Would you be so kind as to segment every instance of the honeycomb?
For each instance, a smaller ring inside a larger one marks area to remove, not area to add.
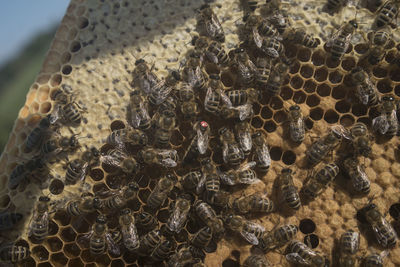
[[[87,147],[92,145],[104,149],[105,140],[112,130],[125,127],[126,107],[131,89],[131,75],[136,59],[143,57],[152,64],[157,75],[164,78],[170,69],[178,69],[194,33],[196,11],[202,3],[188,0],[138,1],[72,0],[63,19],[40,72],[27,95],[26,102],[19,114],[0,162],[0,209],[5,210],[16,210],[24,215],[24,221],[6,236],[18,245],[29,247],[32,254],[18,265],[23,266],[141,266],[145,264],[133,254],[92,256],[87,246],[80,243],[79,238],[88,232],[95,219],[96,214],[71,219],[62,209],[51,215],[49,236],[41,244],[27,237],[30,218],[39,195],[49,195],[53,201],[79,196],[82,191],[95,193],[120,188],[121,179],[101,166],[92,170],[83,185],[64,186],[65,163],[61,161],[51,167],[49,183],[40,188],[34,183],[12,190],[7,189],[8,176],[18,163],[30,159],[22,148],[26,138],[42,117],[52,113],[54,103],[50,99],[51,94],[62,85],[71,85],[78,97],[77,102],[86,110],[82,124],[77,128],[61,127],[61,135],[75,134],[85,138],[80,141]],[[348,73],[368,50],[362,34],[356,34],[348,51],[340,62],[332,62],[322,44],[314,49],[291,45],[286,47],[286,56],[295,60],[278,96],[264,97],[253,105],[254,115],[251,121],[252,128],[266,132],[272,160],[271,170],[262,179],[263,183],[233,190],[232,195],[247,195],[259,191],[265,192],[274,199],[274,180],[283,167],[289,166],[296,172],[294,182],[297,187],[301,187],[309,171],[305,164],[305,152],[316,136],[325,134],[331,125],[339,123],[347,127],[358,121],[371,125],[370,115],[377,111],[357,103]],[[280,211],[267,216],[251,218],[270,231],[277,222],[299,225],[305,220],[315,222],[315,229],[298,232],[297,240],[320,238],[316,249],[329,256],[337,239],[347,228],[358,229],[356,212],[372,199],[391,222],[388,212],[390,206],[399,201],[400,195],[398,141],[397,137],[388,140],[375,139],[372,156],[365,159],[366,172],[371,182],[371,191],[368,196],[354,197],[347,188],[347,181],[341,173],[324,193],[295,213]],[[295,27],[304,28],[324,40],[344,21],[354,18],[356,8],[350,5],[335,15],[322,13],[322,3],[307,3],[291,0],[286,7]],[[250,255],[251,247],[236,235],[228,235],[208,249],[205,261],[207,266],[237,266]],[[367,66],[380,95],[391,93],[400,97],[400,79],[398,67],[389,63],[396,52],[393,42],[384,61],[375,67]],[[239,1],[217,0],[212,5],[226,33],[226,49],[232,49],[239,43],[236,29],[244,13]],[[298,103],[306,117],[307,135],[302,144],[296,145],[288,141],[286,108],[288,104]],[[140,187],[139,200],[130,206],[135,213],[140,212],[141,202],[146,199],[165,170],[147,168],[142,172],[146,174],[139,182]],[[190,137],[190,127],[178,119],[178,126],[172,136],[172,145],[182,157]],[[368,32],[374,16],[372,12],[364,8],[357,11],[357,18],[362,21],[359,32]],[[358,256],[363,256],[372,251],[381,251],[368,235],[362,234]],[[272,251],[265,255],[272,266],[289,266],[281,251]],[[393,248],[385,261],[385,266],[400,266],[400,247]],[[176,238],[177,243],[181,243],[198,230],[199,226],[193,221],[189,221],[182,235]],[[156,214],[161,226],[168,219],[168,206],[174,199],[173,195]],[[217,147],[217,125],[212,125],[213,133],[210,144]],[[217,151],[211,157],[217,164],[221,164],[221,155]],[[177,176],[187,173],[189,169],[175,169]],[[117,222],[111,218],[108,226],[116,229]],[[398,42],[398,33],[394,31],[393,39]],[[79,158],[79,151],[69,158]]]

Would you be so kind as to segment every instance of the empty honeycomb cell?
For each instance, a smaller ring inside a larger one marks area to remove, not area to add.
[[[396,220],[400,220],[400,203],[395,203],[391,205],[389,209],[389,213],[392,218]]]
[[[368,44],[362,43],[363,44],[358,44],[354,46],[354,49],[356,53],[361,54],[361,55],[366,53],[367,52],[369,48]]]
[[[311,50],[307,48],[303,48],[299,49],[299,50],[297,54],[297,58],[300,60],[298,61],[307,62],[310,60],[311,56]]]
[[[372,72],[375,77],[379,78],[383,78],[387,76],[387,70],[381,67],[377,66],[378,67],[374,67]],[[393,81],[392,75],[390,77]],[[397,72],[398,74],[398,71]]]
[[[239,267],[241,266],[240,263],[232,259],[228,258],[226,259],[222,262],[222,267]]]
[[[325,97],[330,95],[331,91],[331,87],[328,85],[324,83],[325,84],[320,84],[317,88],[317,92],[321,97]]]
[[[171,136],[170,143],[175,146],[180,146],[182,143],[184,138],[183,136],[177,128],[176,130],[174,130]]]
[[[315,94],[307,96],[306,103],[309,107],[313,107],[319,105],[320,101],[320,98]]]
[[[70,52],[73,53],[77,52],[81,49],[81,45],[80,42],[77,41],[73,41],[70,46]]]
[[[278,123],[278,124],[283,122],[286,121],[287,117],[287,115],[285,111],[281,110],[282,111],[279,111],[275,113],[273,119],[274,117],[275,122]]]
[[[302,219],[300,222],[299,226],[299,230],[304,234],[309,234],[313,233],[316,229],[316,225],[313,220],[306,218],[308,219]]]
[[[283,86],[281,89],[280,96],[281,96],[283,100],[287,100],[292,98],[293,94],[293,90],[291,88],[287,86]]]
[[[106,178],[106,182],[107,186],[111,189],[117,189],[121,187],[122,180],[119,174],[115,175],[107,175]]]
[[[81,252],[81,250],[75,243],[71,243],[69,244],[65,244],[63,250],[66,256],[70,258],[74,258],[79,256]]]
[[[269,133],[274,132],[276,130],[277,126],[272,120],[269,120],[264,123],[264,127],[263,128]]]
[[[58,195],[62,193],[64,189],[64,184],[61,180],[57,179],[53,179],[49,186],[49,191],[54,195]]]
[[[169,216],[169,212],[168,209],[163,209],[165,210],[160,210],[157,215],[157,218],[160,222],[165,223],[167,222]],[[163,204],[167,203],[169,201],[165,201],[165,203]],[[162,205],[164,206],[166,205],[164,205]]]
[[[356,63],[355,59],[352,57],[344,57],[346,58],[342,59],[341,64],[342,68],[346,71],[350,71],[355,67]]]
[[[77,233],[84,233],[88,232],[91,226],[87,221],[83,219],[78,217],[73,219],[73,222],[71,222],[71,225]]]
[[[354,124],[355,120],[353,116],[349,114],[344,114],[346,115],[341,116],[339,121],[341,125],[346,126],[344,127],[348,127]]]
[[[276,146],[272,147],[271,146],[270,153],[271,159],[275,161],[279,161],[281,158],[283,153],[281,148]]]
[[[303,88],[305,92],[310,93],[311,93],[315,92],[317,84],[312,80],[311,79],[306,81],[305,82]]]
[[[52,106],[50,102],[46,102],[41,104],[39,109],[41,114],[45,114],[49,113],[52,107]]]
[[[304,103],[306,101],[307,97],[307,95],[302,91],[299,91],[295,92],[295,93],[293,97],[293,101],[298,104]]]
[[[308,117],[305,119],[305,125],[306,129],[311,130],[313,127],[314,122]]]
[[[36,247],[32,248],[32,253],[33,257],[34,257],[40,262],[42,262],[48,260],[49,256],[49,253],[46,248],[40,245],[38,246],[34,246]]]
[[[311,235],[306,235],[304,238],[304,243],[309,247],[312,249],[316,248],[319,244],[319,240],[318,236],[314,234],[309,234]]]
[[[322,119],[323,115],[323,109],[322,109],[318,107],[311,109],[310,112],[310,117],[315,121]]]
[[[261,111],[261,117],[264,119],[268,119],[272,117],[273,113],[271,109],[269,107],[265,106],[264,106]]]
[[[137,199],[135,199],[129,202],[129,206],[132,211],[139,211],[139,210],[141,206],[141,204],[139,200]]]
[[[343,76],[339,71],[334,71],[329,74],[329,81],[333,84],[337,84],[342,82]]]
[[[133,253],[125,253],[124,252],[123,257],[124,262],[130,264],[128,263],[133,263],[137,261],[137,256]]]
[[[294,74],[298,73],[300,66],[301,66],[299,62],[295,61],[297,62],[294,62],[291,66],[289,73]]]
[[[76,259],[71,259],[68,263],[68,267],[84,267],[84,265],[82,261],[81,262],[80,258],[74,258]]]
[[[98,168],[95,168],[90,170],[89,175],[93,181],[99,181],[103,180],[104,176],[104,171],[103,173],[102,169]]]
[[[20,134],[19,134],[17,142],[24,143],[26,138],[27,138],[27,134],[23,132]]]
[[[311,60],[314,66],[319,66],[324,65],[325,61],[325,54],[324,52],[320,50],[315,50],[312,55]]]
[[[296,159],[296,155],[293,151],[287,150],[289,151],[285,151],[282,156],[282,162],[286,164],[287,165],[291,165],[295,163]]]
[[[232,87],[234,82],[234,78],[233,78],[231,73],[226,71],[221,73],[221,80],[225,87]]]
[[[335,109],[340,113],[346,113],[350,111],[351,105],[350,103],[345,100],[340,100],[342,101],[338,101],[335,105]]]
[[[400,85],[397,85],[396,87],[395,85],[394,92],[396,95],[396,96],[400,96]]]
[[[390,73],[390,78],[391,80],[396,82],[400,82],[400,73],[399,69],[393,69]]]
[[[10,196],[8,194],[4,194],[0,196],[0,210],[6,210],[9,206],[11,202]]]
[[[60,236],[62,240],[66,242],[70,242],[75,241],[76,235],[76,234],[72,227],[68,227],[63,229],[62,228]]]
[[[123,121],[119,120],[114,120],[110,125],[111,131],[113,131],[125,128],[125,123]]]
[[[57,267],[61,267],[66,265],[68,261],[68,258],[62,253],[55,253],[57,254],[52,254],[50,258],[50,263],[51,261],[53,265]]]
[[[124,267],[125,265],[125,263],[120,259],[115,259],[117,260],[113,260],[111,263],[111,267]]]
[[[51,76],[48,74],[43,74],[39,76],[38,77],[36,80],[36,82],[42,85],[47,84],[50,79]]]
[[[64,52],[61,56],[61,62],[59,63],[64,64],[65,64],[69,62],[71,59],[72,55],[68,52]],[[60,74],[56,74],[55,76],[59,75]],[[61,84],[61,81],[60,82]]]
[[[321,67],[319,68],[314,72],[314,76],[315,80],[317,80],[319,82],[323,82],[327,79],[328,73],[327,69],[325,67]]]
[[[38,264],[37,263],[37,267],[53,267],[53,265],[51,263],[47,262],[43,262]]]
[[[110,257],[106,254],[104,254],[97,256],[95,259],[95,261],[98,265],[103,266],[109,266],[111,261]]]
[[[324,120],[329,123],[334,123],[338,122],[339,116],[337,113],[337,112],[332,109],[328,109],[325,113],[324,116]]]
[[[271,97],[269,106],[274,110],[278,110],[282,108],[283,106],[283,102],[279,97],[273,96],[275,97]]]
[[[59,210],[54,214],[53,218],[56,223],[62,226],[65,226],[70,224],[71,219],[69,215],[63,210]]]
[[[314,71],[312,66],[307,65],[303,65],[300,70],[300,75],[305,78],[309,78],[312,77]]]
[[[297,76],[293,76],[290,81],[290,85],[295,89],[300,89],[303,85],[304,82],[302,78],[296,75]]]
[[[353,114],[358,117],[361,116],[362,116],[366,115],[368,111],[368,107],[365,105],[360,104],[362,103],[356,103],[351,106],[352,110],[351,109],[352,114]]]
[[[379,92],[385,94],[390,93],[393,89],[391,85],[391,84],[390,80],[379,80],[377,84],[377,88]]]
[[[36,99],[41,102],[43,102],[47,101],[49,97],[50,87],[47,85],[43,85],[38,88],[36,95]]]
[[[254,104],[253,102],[253,111],[255,115],[258,115],[260,113],[261,107],[256,101]]]
[[[346,94],[346,93],[348,89],[342,85],[338,85],[340,86],[333,87],[332,92],[332,97],[335,99],[339,100],[345,98]]]
[[[259,116],[254,116],[256,117],[253,117],[251,121],[251,125],[255,128],[261,128],[263,126],[263,122]]]
[[[148,197],[150,194],[150,190],[148,189],[141,189],[139,192],[139,199],[144,203],[146,202]]]
[[[39,104],[37,102],[33,102],[30,107],[30,112],[33,113],[38,113],[39,109]]]
[[[61,71],[63,75],[67,75],[71,74],[72,70],[72,66],[70,65],[65,65],[63,66]]]
[[[179,233],[180,234],[175,235],[175,240],[180,243],[182,243],[186,241],[187,239],[188,241],[188,234],[186,230],[182,229]]]
[[[63,245],[62,241],[59,238],[55,237],[50,237],[46,239],[45,242],[46,247],[52,252],[57,252],[61,250]]]
[[[89,249],[84,249],[83,251],[82,249],[81,255],[81,259],[86,263],[94,262],[95,258],[91,253]]]
[[[337,68],[339,65],[341,61],[339,60],[333,60],[332,57],[328,57],[326,60],[326,66],[329,68]]]

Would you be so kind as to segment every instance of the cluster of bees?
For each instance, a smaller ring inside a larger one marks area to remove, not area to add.
[[[97,214],[89,233],[81,237],[82,242],[86,242],[92,255],[132,253],[149,265],[164,261],[170,266],[205,266],[203,262],[207,246],[220,240],[226,232],[235,232],[257,249],[244,262],[244,266],[270,266],[263,254],[286,246],[286,259],[291,263],[308,266],[330,266],[329,257],[294,239],[299,227],[291,224],[277,226],[268,232],[259,224],[247,219],[248,214],[268,214],[277,210],[273,201],[261,193],[237,197],[231,194],[231,187],[259,183],[272,164],[265,132],[253,131],[250,123],[253,113],[252,104],[260,98],[277,95],[293,63],[285,54],[285,45],[289,43],[314,49],[321,44],[320,39],[290,25],[290,20],[279,0],[269,0],[263,5],[257,1],[242,1],[244,11],[243,23],[239,30],[240,44],[229,52],[224,48],[225,34],[217,16],[209,5],[205,4],[198,11],[196,34],[180,70],[171,71],[161,80],[143,58],[135,61],[126,126],[112,131],[101,150],[88,146],[77,159],[69,160],[68,156],[82,146],[77,135],[61,136],[60,127],[75,127],[81,124],[85,109],[80,107],[71,88],[65,85],[53,93],[52,98],[56,105],[52,113],[40,121],[26,139],[25,150],[32,158],[16,166],[9,177],[8,188],[12,190],[35,181],[43,187],[49,180],[51,164],[62,159],[66,161],[64,184],[69,185],[83,183],[92,168],[99,165],[119,175],[122,184],[119,189],[92,194],[84,193],[75,199],[67,199],[55,203],[47,196],[40,196],[30,221],[30,239],[41,242],[48,236],[50,215],[58,209],[73,217]],[[327,134],[315,140],[305,154],[310,167],[317,166],[315,174],[309,175],[300,191],[294,186],[292,168],[283,168],[278,178],[279,192],[287,207],[295,211],[324,192],[342,169],[349,177],[355,193],[366,194],[370,193],[370,183],[359,158],[370,156],[372,137],[365,123],[357,122],[349,129],[339,125],[332,126]],[[377,106],[381,113],[372,120],[372,130],[378,135],[392,137],[398,133],[397,102],[392,95],[379,96],[365,67],[379,64],[386,55],[386,47],[391,40],[390,25],[398,14],[399,1],[392,0],[377,4],[381,1],[367,1],[368,5],[377,8],[375,30],[371,33],[369,50],[350,74],[359,102],[369,107]],[[386,249],[394,247],[398,239],[395,231],[372,201],[357,213],[360,222],[371,228],[379,245]],[[333,61],[339,61],[347,50],[358,27],[358,20],[354,19],[344,23],[325,44]],[[359,258],[355,256],[359,247],[360,233],[347,229],[340,239],[339,266],[355,266]],[[139,212],[132,211],[131,204],[139,197],[140,181],[151,168],[160,168],[162,173]],[[298,105],[292,105],[287,110],[291,140],[298,144],[304,141],[306,132],[303,114]],[[4,242],[0,250],[0,259],[5,262],[20,262],[31,254],[28,248]],[[171,144],[172,134],[181,121],[191,125],[186,138],[190,140],[180,158]],[[2,212],[0,216],[0,231],[12,229],[23,217],[19,212]],[[198,217],[199,230],[178,245],[173,238],[179,235],[187,222]],[[363,257],[364,266],[382,266],[388,250]],[[161,227],[155,215],[172,194],[175,198],[169,206],[169,217]],[[323,163],[340,145],[344,144],[347,153],[341,157],[340,166],[334,162]],[[336,13],[346,5],[347,1],[328,0],[325,8]],[[118,214],[118,227],[110,230],[107,222],[113,214]],[[222,164],[215,164],[212,152],[222,151]],[[219,139],[220,147],[210,147],[211,138]],[[179,179],[173,168],[188,170]],[[221,76],[222,70],[229,70],[231,77]],[[261,16],[254,13],[259,7]],[[393,64],[400,63],[395,57]],[[223,125],[217,129],[212,125]]]

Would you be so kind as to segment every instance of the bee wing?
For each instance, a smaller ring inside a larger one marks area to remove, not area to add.
[[[88,162],[84,162],[86,163],[82,166],[82,170],[83,170],[81,174],[81,175],[78,180],[83,181],[86,176],[87,172],[88,173],[89,168],[89,164]]]
[[[116,167],[118,167],[120,163],[117,159],[112,156],[108,155],[103,155],[105,156],[101,156],[101,162],[106,163],[104,164],[110,165]]]
[[[49,117],[49,120],[50,124],[54,124],[55,123],[60,119],[61,115],[61,106],[58,104],[56,104],[52,112]]]
[[[124,243],[133,243],[136,245],[139,245],[139,239],[137,231],[137,229],[134,223],[130,223],[128,227],[123,227],[121,228],[121,232],[123,237]],[[137,246],[133,246],[135,247]]]
[[[221,172],[220,170],[217,170],[219,176],[221,180],[224,184],[231,185],[236,185],[236,181],[233,178],[235,177],[232,175],[230,175],[225,172]]]
[[[388,130],[389,128],[389,124],[387,118],[385,114],[383,114],[377,117],[372,120],[372,127],[373,129],[381,134],[385,134]]]
[[[205,54],[208,59],[215,64],[218,64],[219,61],[217,55],[216,55],[213,53],[209,51],[205,51]]]
[[[245,132],[240,132],[238,135],[239,143],[243,150],[246,151],[250,151],[252,147],[252,141],[250,131],[243,131]]]
[[[363,90],[363,86],[357,86],[357,96],[358,96],[360,100],[363,105],[367,105],[369,101],[369,94]]]
[[[141,115],[136,108],[131,108],[131,124],[134,128],[138,128],[142,119],[142,117]],[[143,108],[144,109],[143,103],[140,103],[139,108],[140,112]]]
[[[229,98],[222,90],[218,89],[218,93],[220,94],[222,102],[228,107],[232,107],[232,103]]]
[[[326,45],[327,47],[331,47],[333,44],[333,43],[335,40],[341,33],[343,26],[341,26],[337,31],[333,33],[329,39],[327,40]]]
[[[107,244],[108,245],[108,249],[111,253],[115,255],[119,255],[121,254],[119,246],[114,242],[110,233],[106,233],[105,235]]]
[[[177,166],[177,163],[173,160],[169,158],[165,159],[163,159],[161,160],[162,164],[166,167],[168,167],[172,168]]]
[[[253,27],[252,33],[254,42],[258,48],[261,48],[263,43],[263,39],[259,33],[257,28],[255,27]]]
[[[174,160],[172,159],[177,157],[177,153],[176,150],[175,150],[164,149],[159,151],[159,155],[162,156],[161,162],[164,166],[169,167],[175,167],[177,166],[177,162]]]
[[[41,216],[40,220],[40,224],[42,224],[44,228],[47,228],[49,224],[49,214],[50,213],[46,212]]]
[[[253,112],[252,105],[253,104],[247,103],[234,108],[239,111],[239,119],[242,121],[250,117]]]
[[[271,159],[268,147],[266,144],[263,144],[262,147],[257,149],[256,153],[260,162],[267,166],[270,166],[271,164]]]
[[[256,162],[255,161],[251,161],[249,162],[248,162],[240,166],[239,171],[243,171],[254,168],[256,166]]]
[[[179,208],[175,208],[173,213],[171,219],[169,226],[172,231],[179,233],[182,227],[186,220],[188,212],[188,210],[184,211],[180,210]]]
[[[87,246],[90,244],[88,244],[90,240],[90,239],[93,235],[94,231],[93,233],[93,230],[90,231],[82,236],[79,237],[77,241],[78,241],[78,243],[86,244]]]
[[[206,106],[208,102],[211,98],[213,94],[213,89],[212,91],[211,87],[208,87],[205,98],[204,102],[204,106]]]
[[[165,101],[165,100],[169,95],[171,92],[173,88],[169,86],[166,86],[164,82],[160,82],[154,89],[153,91],[153,95],[155,99],[156,105],[158,105]]]
[[[277,58],[279,57],[279,53],[276,49],[269,47],[267,47],[263,49],[264,51],[269,57],[273,58]]]
[[[242,230],[240,233],[244,239],[249,242],[249,243],[253,245],[257,245],[259,244],[259,240],[258,239],[253,233],[248,233],[250,232],[244,231]]]
[[[308,265],[307,266],[311,264],[310,262],[304,259],[297,253],[290,253],[285,256],[288,262],[298,264],[304,265]]]
[[[350,131],[343,127],[344,126],[337,124],[339,125],[335,125],[331,127],[331,130],[337,134],[349,140],[351,140],[352,139]]]
[[[223,159],[226,164],[228,161],[228,146],[224,141],[222,153],[223,153]]]
[[[209,138],[208,131],[206,131],[203,133],[199,128],[197,131],[197,146],[200,154],[204,154],[206,151],[208,147]]]
[[[238,71],[242,77],[246,79],[250,79],[252,74],[250,69],[249,66],[246,65],[241,62],[238,62]]]
[[[196,193],[199,194],[204,190],[204,187],[206,179],[206,175],[203,174],[203,175],[199,181],[196,187]]]

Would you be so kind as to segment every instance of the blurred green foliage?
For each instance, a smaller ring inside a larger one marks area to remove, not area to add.
[[[39,34],[32,39],[21,51],[17,56],[10,60],[0,67],[0,151],[2,151],[7,141],[15,120],[17,117],[19,111],[23,106],[25,102],[27,93],[40,70],[46,54],[49,48],[56,31],[56,26],[50,30]]]

